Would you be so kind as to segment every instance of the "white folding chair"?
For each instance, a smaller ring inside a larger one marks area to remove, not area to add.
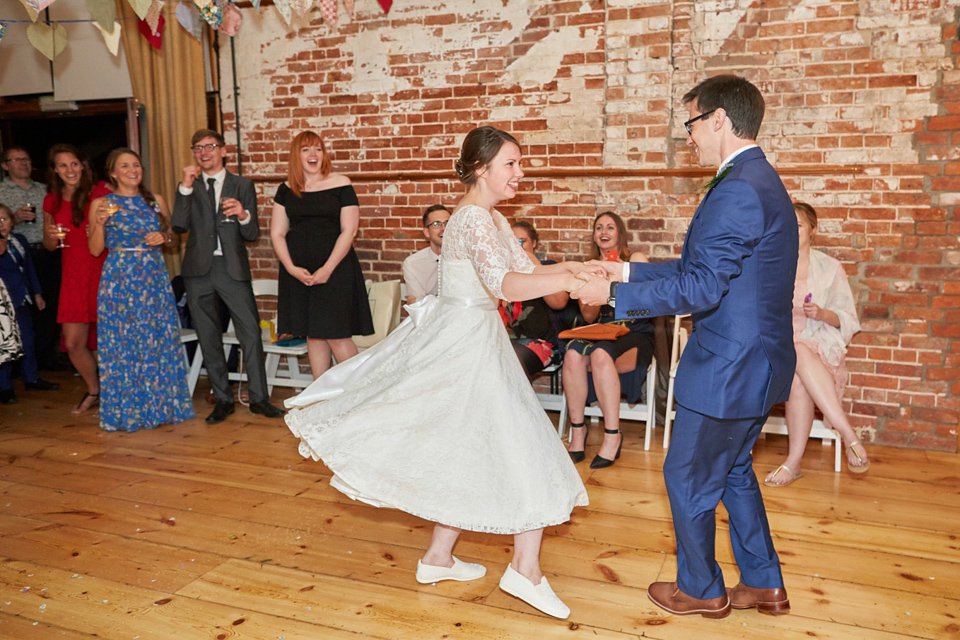
[[[300,371],[299,357],[307,354],[306,340],[287,346],[276,345],[267,338],[262,343],[265,356],[265,366],[268,392],[269,396],[275,386],[280,386],[301,389],[305,388],[314,381],[311,373]],[[273,279],[256,279],[251,283],[255,297],[277,296],[277,281]],[[226,352],[232,345],[239,345],[233,325],[232,319],[226,332],[223,336],[223,343]],[[231,380],[247,380],[247,374],[241,371],[228,374]],[[286,365],[285,369],[280,369],[281,358],[285,358]]]
[[[675,316],[671,349],[669,376],[665,413],[663,448],[668,450],[672,423],[676,416],[676,411],[674,407],[674,396],[675,380],[679,362],[687,342],[688,336],[686,328],[682,326],[682,319],[688,317],[689,314]],[[651,431],[648,430],[648,438]]]
[[[371,347],[379,342],[389,334],[400,322],[401,300],[401,284],[400,279],[380,282],[366,282],[368,296],[375,332],[368,336],[353,336],[353,340],[359,350]]]
[[[184,357],[187,367],[187,377],[189,392],[192,397],[202,368],[203,360],[202,350],[199,345],[197,334],[195,330],[180,328],[180,340],[183,347]],[[197,344],[196,345],[192,362],[187,353],[187,344],[192,342]]]

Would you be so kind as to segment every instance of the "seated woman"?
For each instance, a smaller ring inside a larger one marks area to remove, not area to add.
[[[629,328],[629,333],[615,340],[589,341],[575,338],[567,343],[563,366],[563,384],[571,421],[571,443],[568,452],[575,463],[583,460],[587,430],[584,418],[589,388],[587,371],[592,373],[594,389],[604,418],[604,437],[599,452],[590,464],[591,469],[610,467],[619,458],[622,440],[619,424],[619,412],[621,393],[620,374],[637,371],[639,379],[633,387],[640,388],[654,353],[654,327],[649,319],[615,321]],[[615,212],[600,213],[594,220],[591,246],[588,259],[600,259],[621,262],[630,261],[647,262],[646,256],[639,252],[630,252],[627,245],[627,232],[623,221]],[[581,314],[587,323],[614,323],[614,309],[609,306],[591,306],[580,303]]]
[[[52,391],[59,389],[59,384],[46,381],[40,378],[34,346],[34,335],[30,308],[34,303],[40,311],[44,309],[45,302],[41,294],[39,281],[34,267],[26,238],[22,234],[13,233],[13,213],[6,205],[0,204],[0,277],[10,294],[23,346],[22,376],[26,390]],[[0,404],[15,404],[17,400],[13,387],[12,376],[13,362],[0,363]]]
[[[528,378],[542,371],[556,356],[558,345],[557,332],[551,317],[551,310],[562,310],[567,306],[570,297],[564,290],[550,295],[525,301],[506,302],[500,300],[499,311],[506,327],[513,347]],[[545,260],[541,262],[535,254],[539,241],[538,233],[531,223],[524,221],[518,221],[512,225],[513,232],[524,251],[535,265],[548,264],[556,264],[551,260]]]
[[[794,294],[793,323],[797,362],[796,371],[789,398],[785,406],[789,443],[788,458],[764,479],[764,484],[773,487],[787,486],[802,476],[801,462],[813,423],[815,406],[819,408],[832,427],[838,431],[847,447],[847,466],[853,473],[863,473],[871,466],[866,452],[843,411],[841,403],[847,378],[845,362],[846,345],[860,328],[853,297],[846,274],[840,262],[822,252],[811,249],[811,240],[817,224],[817,213],[807,203],[795,203],[799,234],[799,254]]]

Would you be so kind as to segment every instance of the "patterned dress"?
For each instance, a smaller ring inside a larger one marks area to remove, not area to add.
[[[126,197],[110,194],[106,198],[122,207],[105,226],[105,241],[110,251],[104,266],[99,289],[98,332],[101,389],[100,412],[101,428],[110,431],[135,431],[141,428],[153,428],[163,423],[181,422],[194,417],[180,341],[176,306],[159,247],[147,248],[142,239],[148,232],[161,230],[159,216],[140,196]]]

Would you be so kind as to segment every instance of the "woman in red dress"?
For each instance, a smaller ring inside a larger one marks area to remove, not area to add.
[[[66,229],[66,235],[62,237],[62,283],[57,321],[61,323],[64,343],[70,359],[87,386],[87,390],[79,403],[70,411],[75,414],[86,412],[98,403],[100,390],[96,362],[91,350],[96,348],[97,294],[102,266],[106,257],[106,252],[97,257],[92,256],[87,246],[87,224],[90,202],[110,192],[105,186],[95,184],[90,166],[85,156],[77,148],[67,144],[56,144],[48,151],[48,193],[44,200],[44,247],[49,250],[57,250],[59,244],[58,229]]]

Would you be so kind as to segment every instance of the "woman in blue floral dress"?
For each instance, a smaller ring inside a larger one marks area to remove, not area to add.
[[[152,194],[142,183],[143,172],[139,157],[133,150],[120,148],[110,153],[106,169],[115,192],[92,202],[88,243],[91,253],[96,256],[110,248],[100,281],[97,327],[101,387],[100,426],[107,431],[134,431],[193,418],[194,414],[180,342],[176,306],[161,253],[161,246],[173,241],[168,229],[169,211],[163,199]]]

